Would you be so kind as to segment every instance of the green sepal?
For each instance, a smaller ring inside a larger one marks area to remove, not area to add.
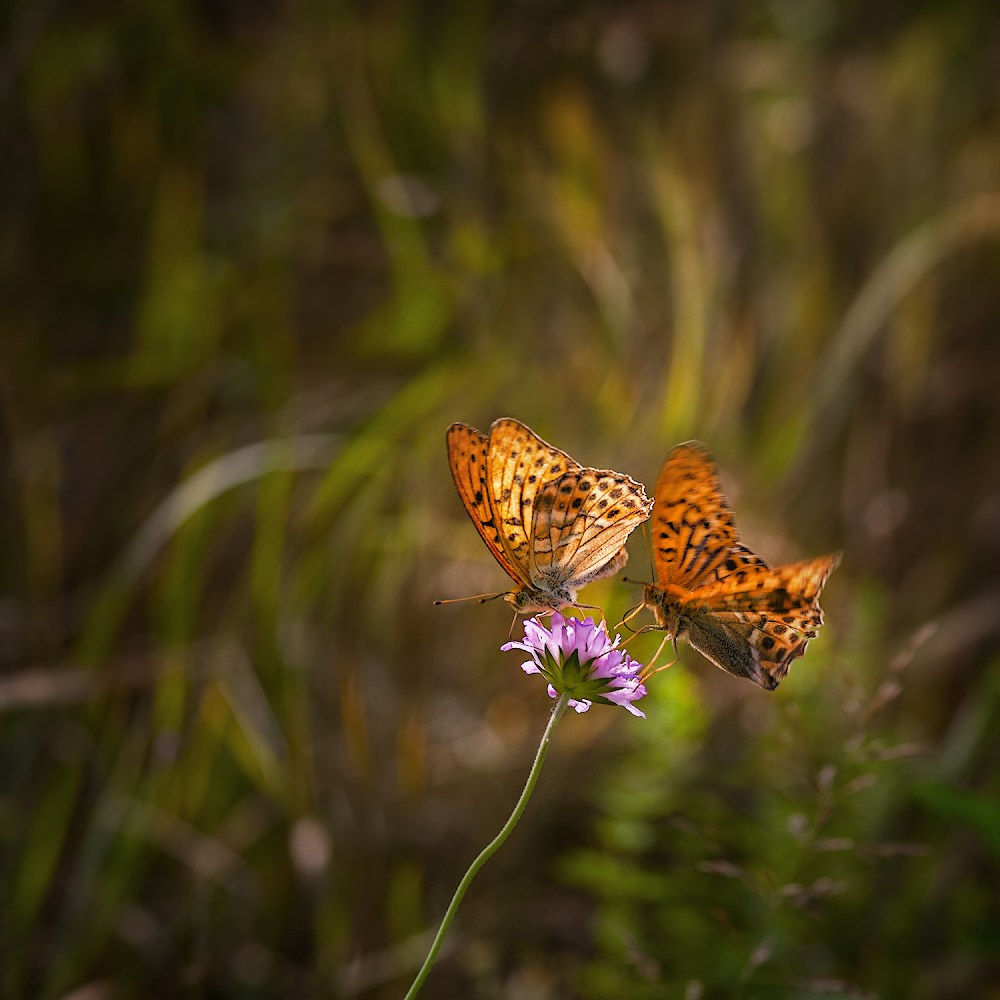
[[[575,649],[570,656],[565,660],[562,669],[562,674],[563,690],[572,691],[582,682],[584,676],[579,657],[579,652]]]

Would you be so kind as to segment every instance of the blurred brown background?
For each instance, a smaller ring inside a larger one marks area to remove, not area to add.
[[[1000,11],[989,2],[806,0],[683,2],[329,3],[283,0],[21,0],[0,11],[0,445],[3,471],[0,594],[0,992],[11,997],[93,1000],[138,997],[402,997],[461,873],[513,807],[549,707],[542,685],[499,650],[511,624],[506,606],[430,605],[505,583],[462,508],[449,477],[442,434],[449,423],[516,416],[584,464],[621,470],[651,486],[670,446],[695,436],[714,449],[747,542],[774,561],[845,551],[823,599],[828,624],[776,693],[761,692],[684,651],[684,665],[655,678],[644,722],[605,707],[565,720],[523,824],[473,885],[426,997],[617,998],[1000,997],[1000,579],[993,567],[1000,551]],[[638,598],[635,587],[608,580],[583,592],[615,621]],[[637,531],[628,573],[651,572]]]

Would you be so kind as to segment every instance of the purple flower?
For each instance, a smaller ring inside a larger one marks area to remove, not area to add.
[[[504,643],[502,650],[520,649],[530,654],[531,658],[520,665],[526,673],[543,675],[548,682],[548,693],[553,699],[563,692],[570,695],[569,705],[579,713],[587,711],[592,703],[620,705],[636,716],[646,716],[631,703],[646,695],[647,691],[639,676],[643,666],[618,647],[620,636],[611,641],[604,621],[597,626],[592,619],[565,618],[557,612],[551,616],[551,629],[546,629],[535,617],[524,622],[524,641]]]

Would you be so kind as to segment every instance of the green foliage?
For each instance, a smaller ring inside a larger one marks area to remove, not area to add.
[[[563,723],[525,820],[477,881],[424,995],[535,998],[993,997],[1000,977],[1000,675],[995,657],[1000,510],[997,404],[1000,200],[995,59],[1000,17],[988,2],[877,6],[824,0],[690,4],[265,4],[146,2],[128,5],[15,3],[3,14],[0,353],[4,488],[0,501],[0,994],[35,998],[400,996],[466,864],[496,834],[520,791],[549,700],[500,647],[511,624],[500,602],[431,608],[432,600],[493,591],[505,581],[460,507],[441,440],[448,423],[516,416],[580,460],[652,484],[670,445],[697,436],[715,450],[746,541],[776,562],[845,549],[823,601],[828,624],[775,694],[758,691],[682,650],[683,662],[652,679],[645,723],[601,706]],[[638,598],[634,583],[595,583],[581,596],[618,622]],[[648,578],[647,542],[634,533],[628,577]],[[656,634],[634,639],[633,656],[652,656]]]
[[[971,827],[981,834],[994,853],[1000,853],[1000,806],[994,798],[976,794],[963,789],[932,783],[915,786],[914,792],[919,801],[947,821],[961,823]]]

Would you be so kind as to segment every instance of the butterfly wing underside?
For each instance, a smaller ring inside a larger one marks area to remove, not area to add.
[[[470,517],[490,551],[502,567],[515,582],[522,584],[528,583],[527,575],[509,556],[500,536],[497,514],[491,503],[487,477],[488,439],[471,426],[456,422],[449,427],[446,437],[450,467],[457,490]]]
[[[642,486],[627,476],[611,471],[578,467],[547,483],[536,501],[532,534],[533,556],[530,571],[534,581],[554,579],[575,590],[587,583],[613,575],[628,561],[624,546],[631,531],[648,517],[652,502],[646,497]]]
[[[839,562],[839,553],[764,570],[756,567],[748,572],[743,583],[725,581],[693,591],[687,603],[699,612],[693,615],[688,633],[689,641],[712,661],[733,673],[747,677],[765,689],[773,689],[787,673],[792,662],[804,654],[809,641],[817,636],[823,617],[819,596],[830,574]]]

